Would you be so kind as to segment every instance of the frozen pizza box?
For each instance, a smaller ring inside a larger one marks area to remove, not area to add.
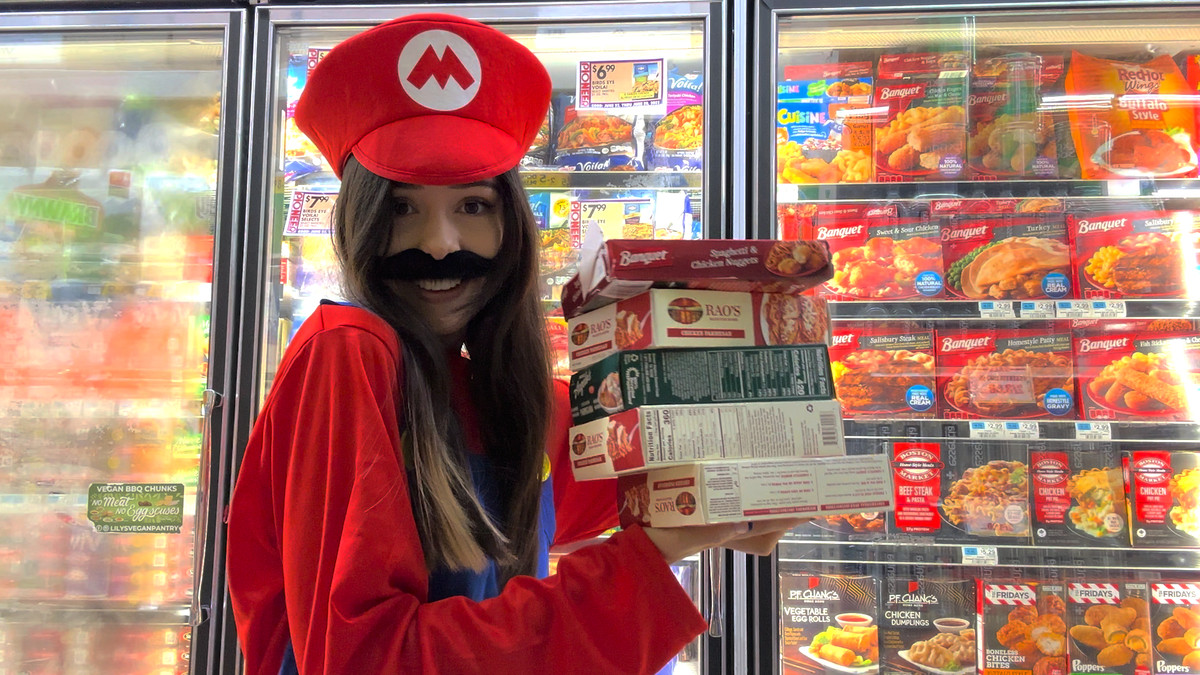
[[[982,675],[1067,675],[1066,609],[1063,584],[1020,581],[1012,583],[995,583],[980,580],[977,596],[979,635],[978,657]]]
[[[1129,582],[1081,580],[1067,582],[1066,589],[1069,665],[1069,675],[1149,675],[1150,653],[1149,585],[1145,582]],[[1081,570],[1077,577],[1090,576]]]
[[[811,458],[845,455],[845,449],[839,405],[835,400],[645,406],[627,410],[571,428],[569,432],[572,471],[577,480],[601,479],[665,466],[721,459]]]
[[[879,639],[877,619],[878,582],[874,577],[824,574],[802,572],[780,574],[780,672],[784,675],[842,675],[849,673],[873,675],[879,672]]]
[[[1068,326],[1055,323],[1042,328],[1003,329],[997,330],[961,329],[938,330],[937,335],[938,390],[943,417],[954,419],[990,418],[997,419],[1076,419],[1075,380],[1072,352],[1072,335]]]
[[[967,160],[967,137],[968,75],[970,56],[965,52],[884,54],[880,57],[874,105],[886,111],[879,116],[875,134],[875,173],[877,182],[939,181],[960,179],[966,176]]]
[[[578,424],[643,405],[671,405],[783,400],[824,400],[833,398],[833,382],[827,349],[824,344],[768,347],[697,348],[621,351],[577,372],[571,377],[570,396],[573,421]]]
[[[1188,451],[1138,450],[1125,453],[1123,463],[1129,495],[1132,541],[1135,547],[1161,548],[1176,547],[1192,547],[1200,545],[1200,454]]]
[[[818,288],[820,295],[839,300],[937,298],[943,296],[943,257],[938,224],[924,217],[903,216],[898,213],[894,204],[886,204],[861,211],[826,215],[819,213],[802,229],[802,237],[827,243],[831,253],[834,270],[833,278]]]
[[[581,247],[577,274],[568,281],[562,291],[563,314],[570,318],[654,288],[677,288],[798,293],[818,285],[833,275],[828,251],[824,243],[809,241],[741,240],[676,240],[602,239],[599,228],[589,228]]]
[[[1076,263],[1077,283],[1083,298],[1188,298],[1200,293],[1200,288],[1196,288],[1197,246],[1200,236],[1195,211],[1141,210],[1135,211],[1088,213],[1073,214],[1069,219]]]
[[[1071,254],[1065,217],[1062,213],[1044,212],[1029,214],[947,214],[943,211],[938,217],[945,264],[947,293],[952,297],[986,300],[1051,298],[1056,299],[1075,297],[1072,285]]]
[[[1150,583],[1150,621],[1153,628],[1151,654],[1151,671],[1156,675],[1195,675],[1200,672],[1200,647],[1197,643],[1197,633],[1200,629],[1200,583],[1164,580]]]
[[[835,326],[829,349],[837,398],[842,404],[844,415],[849,418],[931,418],[936,416],[937,408],[934,338],[933,330],[914,324],[840,323]]]
[[[647,527],[672,527],[788,517],[822,516],[841,513],[856,513],[866,510],[885,511],[891,509],[892,499],[886,457],[878,455],[860,455],[813,458],[784,458],[767,460],[715,461],[660,468],[618,477],[618,509],[622,528],[637,524]]]
[[[580,370],[618,351],[676,347],[694,348],[763,346],[826,343],[829,335],[829,316],[825,302],[817,297],[775,293],[760,293],[681,289],[654,289],[577,316],[568,321],[569,339],[568,355],[572,370]]]
[[[975,582],[971,580],[940,580],[914,576],[886,575],[882,584],[880,622],[881,669],[884,674],[909,675],[916,671],[955,673],[961,675],[976,673]]]
[[[1082,418],[1094,420],[1130,420],[1187,421],[1196,419],[1199,412],[1192,407],[1200,391],[1200,333],[1189,320],[1156,320],[1108,323],[1075,329],[1074,346]]]
[[[1030,451],[1030,468],[1033,499],[1034,541],[1038,545],[1061,546],[1128,546],[1129,536],[1125,491],[1120,452],[1114,444],[1097,442],[1083,445],[1054,444],[1053,449],[1043,446]]]

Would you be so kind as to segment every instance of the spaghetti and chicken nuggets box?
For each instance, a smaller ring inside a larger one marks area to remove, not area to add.
[[[806,572],[790,573],[780,573],[780,643],[781,673],[785,675],[832,675],[849,672],[872,675],[879,672],[879,637],[877,596],[879,583],[874,577],[822,574]]]
[[[1127,452],[1123,458],[1123,467],[1129,492],[1132,540],[1134,546],[1151,548],[1190,547],[1200,545],[1200,454],[1188,451],[1138,450]]]
[[[577,316],[568,322],[569,340],[568,355],[572,370],[580,370],[618,351],[672,347],[741,347],[825,343],[829,334],[829,316],[824,300],[815,297],[777,293],[760,293],[681,289],[654,289]]]
[[[627,410],[570,428],[571,468],[577,480],[601,479],[671,465],[692,463],[706,460],[764,458],[810,458],[845,455],[845,449],[839,404],[834,400],[646,406]]]
[[[1066,585],[1069,667],[1069,675],[1150,675],[1150,623],[1149,586],[1146,582],[1082,581],[1069,581]],[[1081,571],[1075,576],[1088,577],[1087,573]]]
[[[1072,354],[1072,336],[1069,327],[1052,324],[1043,329],[1033,328],[991,330],[961,329],[938,330],[937,335],[938,384],[944,417],[954,419],[988,418],[1003,419],[1026,419],[1045,418],[1072,419],[1076,418],[1075,377]]]
[[[1200,583],[1164,580],[1150,583],[1150,596],[1151,600],[1150,619],[1152,629],[1151,670],[1155,675],[1195,675],[1200,672],[1200,596]]]
[[[822,516],[868,510],[885,511],[891,509],[892,499],[886,457],[880,454],[836,457],[707,462],[655,469],[618,477],[618,509],[622,526],[670,527],[789,517]]]
[[[946,279],[947,293],[953,297],[984,300],[1002,299],[1073,298],[1071,252],[1065,219],[1062,213],[1045,212],[1029,214],[949,215],[939,217],[944,262],[947,267]]]
[[[780,400],[820,400],[833,398],[833,383],[826,346],[822,344],[777,347],[644,350],[618,352],[574,374],[571,379],[570,395],[574,423],[583,423],[631,408],[647,405],[701,404]]]
[[[1183,320],[1154,320],[1156,321],[1102,322],[1090,328],[1076,328],[1074,340],[1082,417],[1093,420],[1129,420],[1186,421],[1195,419],[1198,411],[1191,406],[1200,390],[1197,384],[1200,370],[1200,334],[1191,322]]]
[[[828,250],[823,243],[808,241],[742,240],[675,240],[601,239],[600,228],[589,228],[581,247],[577,274],[568,281],[562,291],[563,313],[569,318],[639,294],[652,288],[679,288],[788,293],[799,293],[820,284],[832,275]]]
[[[981,675],[1067,675],[1066,606],[1062,584],[1025,581],[998,583],[980,581],[978,593],[978,619],[981,632],[978,644]]]
[[[875,173],[877,182],[943,181],[964,178],[967,170],[967,134],[968,76],[971,60],[967,52],[950,51],[931,53],[884,54],[880,57],[874,107],[885,109],[875,132]]]
[[[936,416],[936,381],[933,331],[914,324],[881,324],[864,323],[839,323],[833,332],[829,350],[837,396],[846,417],[931,418]]]
[[[1190,297],[1200,290],[1188,286],[1196,282],[1195,271],[1198,263],[1197,246],[1200,235],[1195,212],[1160,210],[1088,213],[1073,214],[1070,219],[1080,296],[1086,298],[1171,298]]]
[[[1128,546],[1129,539],[1124,481],[1119,450],[1112,443],[1098,443],[1082,445],[1055,444],[1054,448],[1042,447],[1031,450],[1030,459],[1033,498],[1034,544],[1056,546]]]
[[[973,580],[942,580],[889,574],[884,577],[882,586],[880,626],[881,668],[884,675],[899,674],[911,675],[915,669],[969,675],[976,672],[975,584]]]

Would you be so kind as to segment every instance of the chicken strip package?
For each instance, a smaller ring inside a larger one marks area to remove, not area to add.
[[[1150,622],[1152,629],[1151,672],[1157,675],[1195,675],[1200,672],[1200,643],[1197,638],[1200,633],[1200,583],[1164,581],[1150,583]]]
[[[1080,297],[1101,299],[1114,298],[1188,298],[1200,294],[1200,279],[1195,272],[1200,261],[1197,253],[1200,242],[1200,224],[1197,212],[1159,210],[1122,212],[1076,213],[1068,217],[1072,236]]]
[[[912,576],[886,573],[882,583],[880,628],[881,672],[888,675],[911,675],[915,670],[936,671],[961,675],[971,675],[976,672],[976,630],[975,626],[976,584],[973,580],[937,580]]]
[[[1013,583],[996,583],[980,580],[977,595],[977,610],[981,633],[978,645],[981,675],[1066,675],[1068,671],[1067,652],[1066,607],[1063,584],[1020,581]]]
[[[1066,585],[1069,667],[1069,675],[1150,675],[1150,592],[1148,582],[1096,581],[1090,571],[1077,570],[1073,577],[1079,580],[1068,580]]]
[[[837,396],[843,407],[843,414],[850,418],[934,418],[937,412],[936,380],[933,330],[916,324],[891,324],[838,322],[833,332],[830,345],[830,353]]]
[[[948,296],[978,300],[1062,299],[1075,297],[1072,281],[1071,253],[1065,217],[1062,213],[1048,212],[1029,214],[944,214],[939,217]]]
[[[901,182],[957,180],[967,176],[967,136],[968,78],[971,59],[967,52],[950,51],[930,53],[885,54],[879,59],[874,107],[885,110],[880,116],[875,131],[875,173],[877,182]]]
[[[1034,541],[1036,545],[1077,547],[1084,546],[1127,546],[1129,542],[1125,489],[1120,452],[1113,443],[1099,442],[1079,445],[1054,444],[1052,449],[1044,445],[1031,449],[1030,460],[1033,509]]]
[[[937,331],[938,392],[941,397],[941,416],[950,419],[1038,419],[1075,419],[1077,407],[1071,330],[1064,322],[1049,322],[1043,327],[992,330],[978,329],[950,329]]]
[[[871,576],[858,576],[823,574],[804,572],[793,573],[783,572],[779,578],[780,600],[780,672],[784,675],[843,675],[849,672],[865,675],[876,675],[879,671],[878,580]]]
[[[1102,421],[1126,420],[1181,421],[1195,420],[1200,412],[1193,407],[1200,392],[1200,332],[1190,320],[1135,320],[1076,326],[1074,341],[1081,418]]]
[[[1200,454],[1192,451],[1138,450],[1125,453],[1123,460],[1130,505],[1132,540],[1134,547],[1159,548],[1194,547],[1200,545]]]

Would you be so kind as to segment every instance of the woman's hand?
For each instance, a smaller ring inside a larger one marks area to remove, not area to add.
[[[757,521],[753,523],[732,523],[712,525],[663,528],[644,528],[645,532],[658,549],[668,563],[674,563],[706,549],[721,546],[757,555],[769,555],[780,538],[789,530],[809,520],[808,519],[780,519]]]

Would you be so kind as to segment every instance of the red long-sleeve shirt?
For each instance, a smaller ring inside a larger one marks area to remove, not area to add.
[[[498,596],[476,603],[460,596],[427,603],[429,578],[410,505],[406,476],[399,457],[399,428],[396,412],[400,350],[394,332],[381,319],[360,308],[323,304],[292,340],[248,444],[230,509],[227,576],[239,635],[250,675],[276,675],[289,640],[301,674],[416,673],[528,673],[532,672],[653,673],[706,627],[696,608],[644,532],[634,527],[561,558],[556,574],[545,579],[515,577]],[[567,462],[567,428],[570,422],[564,387],[558,384],[550,451],[559,543],[597,534],[615,521],[615,494],[610,482],[574,484]]]

